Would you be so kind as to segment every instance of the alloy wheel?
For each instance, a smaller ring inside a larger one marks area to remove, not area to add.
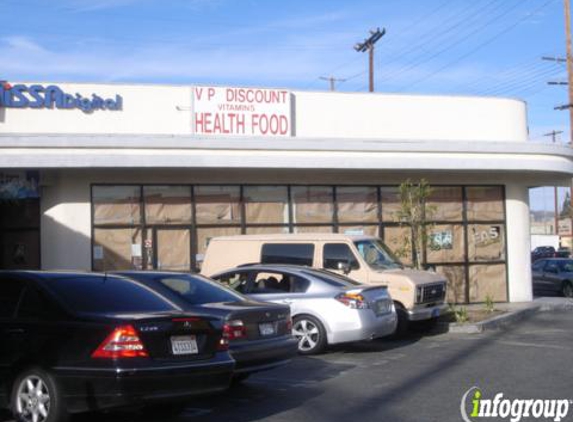
[[[51,399],[50,398],[50,393],[46,384],[39,376],[31,375],[23,379],[20,383],[17,390],[16,411],[22,421],[29,422],[44,422],[49,417]]]
[[[300,351],[307,352],[315,348],[320,340],[320,332],[318,328],[314,323],[310,321],[305,319],[301,319],[294,324],[293,329],[293,334],[298,340],[298,347]]]

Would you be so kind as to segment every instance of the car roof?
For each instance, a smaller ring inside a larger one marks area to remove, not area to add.
[[[280,271],[299,273],[304,272],[308,273],[312,273],[317,271],[313,267],[296,265],[292,264],[249,264],[238,266],[233,268],[218,272],[216,275],[230,272],[234,272],[248,270],[257,270]]]

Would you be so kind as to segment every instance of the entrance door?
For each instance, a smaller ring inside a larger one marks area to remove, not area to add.
[[[34,198],[32,199],[20,199],[0,200],[0,269],[27,269],[31,270],[40,269],[40,212],[39,199]]]
[[[145,259],[146,263],[145,268],[149,270],[153,269],[167,271],[191,271],[191,233],[189,229],[173,229],[155,228],[147,230],[147,235],[144,241]]]

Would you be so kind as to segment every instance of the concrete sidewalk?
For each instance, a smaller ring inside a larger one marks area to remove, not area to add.
[[[499,329],[519,321],[537,312],[550,311],[573,310],[573,299],[560,297],[539,297],[530,302],[508,303],[503,303],[495,304],[495,309],[505,312],[504,313],[482,321],[474,323],[445,323],[447,327],[441,326],[442,329],[446,328],[449,333],[480,333],[487,330],[492,330]],[[485,309],[483,304],[477,304],[473,305],[465,305],[466,309],[471,310]]]

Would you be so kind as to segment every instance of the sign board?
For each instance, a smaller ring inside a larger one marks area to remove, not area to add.
[[[558,223],[558,235],[565,235],[565,236],[573,234],[572,231],[573,227],[571,218],[563,218],[565,219],[560,219]]]
[[[287,90],[273,89],[237,88],[225,87],[193,87],[193,133],[201,135],[250,136],[281,137],[288,137],[292,135],[291,120],[291,95]]]
[[[17,84],[12,86],[6,82],[0,83],[0,107],[15,108],[50,109],[79,109],[86,113],[91,113],[96,110],[106,110],[113,111],[122,110],[123,104],[123,98],[119,95],[115,95],[115,98],[102,98],[94,93],[89,96],[85,96],[79,93],[66,93],[63,89],[56,85],[52,85],[46,86],[37,84],[33,85]]]
[[[39,184],[39,171],[33,171],[8,170],[4,172],[0,171],[0,199],[17,199],[38,198],[40,197]]]

